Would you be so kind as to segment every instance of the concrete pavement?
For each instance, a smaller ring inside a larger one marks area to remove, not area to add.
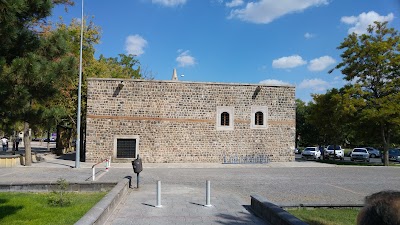
[[[205,181],[204,188],[199,188],[176,185],[161,184],[162,188],[161,203],[162,207],[156,207],[156,192],[155,185],[147,184],[143,185],[140,189],[133,189],[126,197],[117,208],[106,224],[120,225],[121,224],[266,224],[263,220],[251,213],[249,209],[249,202],[244,202],[240,199],[227,193],[216,191],[212,191],[211,203],[212,207],[205,207],[206,202],[205,189]]]

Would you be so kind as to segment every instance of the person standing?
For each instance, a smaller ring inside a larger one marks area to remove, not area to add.
[[[4,151],[6,152],[8,149],[8,140],[4,135],[2,139],[1,139],[3,150]]]
[[[17,134],[15,141],[15,146],[16,144],[15,151],[19,152],[18,151],[18,146],[21,140],[21,139]]]

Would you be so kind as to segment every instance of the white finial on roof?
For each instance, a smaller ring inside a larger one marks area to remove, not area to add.
[[[178,80],[178,78],[177,73],[175,68],[174,67],[172,78],[172,80]]]

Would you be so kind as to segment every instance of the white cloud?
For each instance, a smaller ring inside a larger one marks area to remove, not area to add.
[[[349,28],[348,33],[350,34],[354,32],[354,33],[359,34],[358,35],[367,33],[367,29],[369,25],[373,25],[373,22],[377,21],[382,22],[386,21],[391,22],[394,18],[394,14],[390,13],[386,16],[382,16],[377,13],[373,11],[371,11],[367,13],[364,12],[357,16],[345,16],[341,18],[341,22],[345,23],[346,24],[353,25],[353,27]]]
[[[301,56],[297,55],[291,55],[293,56],[284,57],[277,59],[273,60],[272,64],[273,68],[283,68],[285,69],[290,68],[294,68],[303,65],[307,63],[307,61],[303,60]]]
[[[127,37],[125,43],[125,49],[128,54],[132,54],[138,56],[142,55],[144,53],[144,49],[147,45],[147,41],[139,35],[131,35]]]
[[[176,59],[177,63],[178,61],[178,66],[181,67],[192,66],[196,64],[196,61],[194,57],[190,55],[190,52],[188,51],[178,50],[179,55]]]
[[[329,56],[322,56],[322,57],[311,60],[308,66],[308,69],[311,71],[322,71],[329,67],[330,66],[336,63],[335,59]]]
[[[185,4],[187,0],[152,0],[152,3],[157,4],[164,5],[162,6],[172,7],[180,5],[184,5]]]
[[[291,85],[291,84],[280,80],[270,79],[266,79],[268,80],[264,80],[259,82],[260,84],[264,84],[274,86],[284,86]]]
[[[304,80],[298,85],[299,90],[300,89],[307,89],[312,91],[321,92],[322,92],[328,89],[330,85],[329,84],[329,83],[323,80],[319,79],[313,79],[307,80],[308,79]]]
[[[225,5],[228,7],[236,7],[240,6],[244,4],[244,1],[242,0],[232,0],[231,2],[227,2]]]
[[[329,1],[327,0],[287,0],[283,1],[269,0],[253,0],[241,8],[230,11],[230,16],[227,18],[237,18],[244,21],[260,24],[267,24],[280,17],[291,13],[300,12],[304,10],[313,6],[327,5]]]
[[[304,36],[306,39],[310,39],[314,37],[315,35],[307,32],[307,33],[304,34]]]

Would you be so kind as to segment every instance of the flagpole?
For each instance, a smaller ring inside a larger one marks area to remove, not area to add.
[[[81,11],[81,27],[80,48],[80,55],[79,76],[78,95],[78,99],[77,120],[77,128],[76,149],[75,168],[80,168],[80,146],[81,126],[81,96],[82,76],[82,53],[83,39],[84,19],[84,8],[83,3],[84,5],[84,0],[82,0]]]

